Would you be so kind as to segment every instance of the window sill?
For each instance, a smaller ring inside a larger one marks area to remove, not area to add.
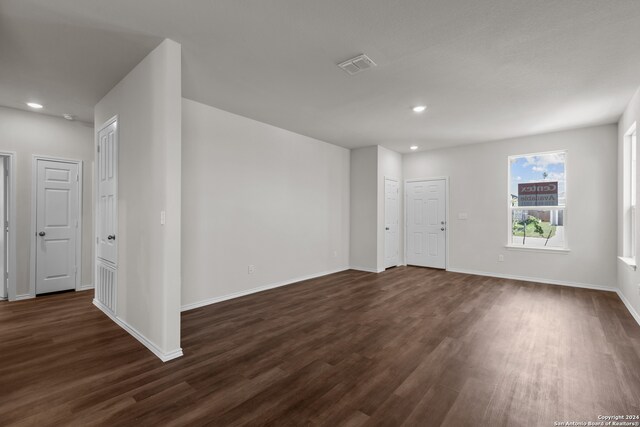
[[[533,247],[522,246],[510,245],[505,245],[505,248],[509,250],[524,251],[535,252],[550,253],[567,254],[571,251],[566,248],[555,248]]]
[[[619,256],[618,259],[622,261],[624,263],[630,268],[634,271],[636,271],[637,267],[635,258],[625,257]]]

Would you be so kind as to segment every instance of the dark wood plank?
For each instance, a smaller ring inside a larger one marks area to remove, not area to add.
[[[640,328],[614,293],[469,275],[402,266],[379,274],[346,271],[182,313],[182,346],[186,356],[164,364],[91,305],[91,292],[59,294],[15,303],[0,302],[0,425],[234,425],[311,426],[550,425],[559,420],[595,420],[598,414],[637,414],[640,400]]]

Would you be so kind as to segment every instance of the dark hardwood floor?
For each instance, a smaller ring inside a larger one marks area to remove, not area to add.
[[[14,303],[0,302],[0,425],[222,425],[288,425],[491,426],[553,426],[554,421],[596,421],[599,415],[640,414],[640,328],[614,293],[466,275],[404,266],[378,274],[348,271],[186,312],[182,314],[182,344],[185,356],[164,364],[91,305],[92,292],[62,294]]]

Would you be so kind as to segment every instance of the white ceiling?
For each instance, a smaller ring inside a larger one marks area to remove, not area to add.
[[[183,96],[219,108],[349,148],[378,144],[405,153],[413,143],[424,149],[484,141],[590,125],[616,122],[640,81],[640,1],[634,0],[481,0],[162,0],[0,0],[0,104],[23,109],[25,100],[41,100],[49,114],[69,113],[91,122],[95,103],[165,36],[183,44]],[[351,77],[335,65],[362,52],[371,57],[379,66]],[[412,105],[427,103],[428,111],[420,115],[411,112]]]

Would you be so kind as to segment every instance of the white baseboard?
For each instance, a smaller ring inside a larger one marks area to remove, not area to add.
[[[379,273],[381,272],[385,270],[383,269],[381,270],[364,267],[352,266],[350,266],[350,269],[360,271],[374,273]]]
[[[622,292],[621,290],[617,290],[616,292],[630,313],[639,325],[640,325],[640,315],[631,304],[630,302]]]
[[[82,285],[76,290],[79,291],[83,291],[90,290],[94,289],[94,285],[92,284],[85,284],[87,285]]]
[[[35,295],[27,294],[24,294],[20,295],[16,295],[15,300],[16,301],[25,300],[35,298]]]
[[[349,267],[343,267],[338,269],[314,274],[300,277],[284,281],[266,285],[250,289],[229,294],[182,305],[181,310],[183,312],[212,304],[252,294],[280,287],[323,276],[336,273],[350,269]]]
[[[609,286],[607,286],[575,282],[551,279],[530,277],[488,272],[454,268],[447,268],[447,271],[451,272],[467,274],[500,278],[523,281],[547,284],[558,285],[589,289],[613,292],[617,292],[617,288]]]
[[[113,314],[101,303],[97,300],[93,298],[93,304],[124,330],[126,331],[146,347],[155,355],[164,362],[180,357],[183,355],[182,349],[180,348],[170,352],[165,352],[162,350],[154,343],[149,340],[142,334],[133,327]]]

